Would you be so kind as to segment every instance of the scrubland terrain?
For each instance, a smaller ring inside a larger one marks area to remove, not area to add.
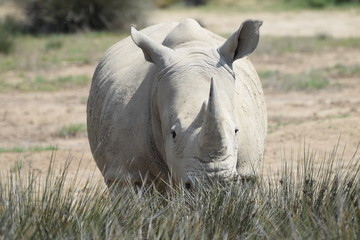
[[[0,239],[231,239],[359,239],[360,214],[359,210],[360,112],[360,8],[282,11],[264,8],[239,12],[235,9],[189,8],[176,7],[165,10],[154,10],[149,16],[149,24],[167,21],[175,21],[190,17],[196,19],[205,27],[225,37],[235,31],[243,20],[252,18],[264,20],[259,46],[250,57],[262,80],[268,112],[269,123],[261,181],[255,187],[240,183],[229,183],[225,186],[217,185],[210,187],[200,185],[197,193],[172,190],[163,195],[152,189],[138,190],[123,188],[110,197],[90,152],[86,132],[86,105],[92,75],[98,61],[106,49],[129,34],[125,33],[91,32],[73,34],[31,35],[14,35],[14,50],[7,54],[0,54]],[[0,4],[0,18],[4,14],[17,9],[2,9]]]
[[[261,40],[255,53],[250,57],[258,72],[263,83],[268,111],[269,125],[264,164],[264,175],[277,174],[285,161],[292,155],[300,154],[309,146],[319,157],[331,152],[334,146],[339,144],[339,155],[343,155],[343,161],[352,159],[360,140],[360,32],[358,28],[360,17],[358,10],[326,11],[261,12],[239,14],[220,12],[175,9],[175,10],[157,10],[150,16],[149,23],[180,20],[187,17],[192,17],[211,30],[225,37],[235,31],[241,22],[248,18],[262,19],[264,23],[261,29]],[[67,157],[73,159],[74,164],[81,160],[90,175],[101,179],[91,156],[86,135],[86,103],[92,74],[99,59],[104,51],[114,43],[126,36],[114,33],[86,33],[71,35],[55,35],[48,37],[20,37],[16,39],[16,49],[12,54],[1,56],[0,102],[0,161],[3,171],[32,168],[42,170],[46,168],[53,150],[57,149],[55,163],[61,165]],[[360,158],[358,152],[354,158]]]

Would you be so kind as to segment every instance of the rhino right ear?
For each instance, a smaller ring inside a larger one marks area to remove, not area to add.
[[[259,41],[259,29],[262,25],[262,21],[254,20],[245,20],[241,25],[238,30],[231,35],[225,42],[223,45],[218,48],[218,50],[222,57],[231,65],[234,61],[252,53],[256,48]]]
[[[162,44],[156,42],[142,33],[138,31],[133,27],[131,27],[131,35],[132,39],[137,46],[142,49],[144,56],[146,61],[154,63],[161,66],[167,65],[167,63],[171,60],[172,56],[173,56],[174,50],[171,49],[162,45]]]

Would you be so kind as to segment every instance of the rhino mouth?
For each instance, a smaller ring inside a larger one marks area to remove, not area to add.
[[[203,164],[216,163],[223,162],[229,159],[232,156],[229,154],[224,157],[220,158],[214,158],[216,159],[208,157],[204,159],[199,157],[194,157],[193,159],[198,161]]]
[[[232,163],[228,160],[231,159],[231,155],[228,155],[224,157],[219,159],[213,160],[208,159],[204,160],[205,159],[197,157],[193,158],[191,162],[194,163],[192,169],[189,169],[189,170],[186,175],[190,177],[201,177],[205,176],[213,178],[222,178],[227,179],[232,178],[236,175],[239,175],[236,171],[236,164],[230,164]]]
[[[227,155],[215,161],[207,161],[199,157],[191,158],[198,163],[196,169],[192,169],[186,172],[185,183],[192,186],[196,183],[203,182],[213,183],[218,182],[222,183],[225,185],[232,183],[250,184],[252,185],[258,183],[258,176],[254,174],[244,174],[238,173],[236,169],[236,165],[232,164],[228,161],[231,157],[231,155]]]
[[[190,190],[196,190],[198,186],[205,186],[209,187],[218,186],[218,183],[219,184],[224,187],[234,184],[236,184],[234,185],[240,184],[240,186],[248,186],[252,187],[256,186],[258,182],[257,180],[257,176],[253,175],[250,176],[238,174],[231,176],[226,177],[220,176],[198,175],[200,174],[189,173],[184,181],[184,185],[185,189]]]

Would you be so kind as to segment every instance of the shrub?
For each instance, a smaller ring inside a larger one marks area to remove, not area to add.
[[[13,47],[14,43],[13,39],[11,35],[4,27],[4,23],[1,22],[0,25],[0,53],[6,54],[10,53]]]
[[[350,3],[355,4],[359,4],[360,2],[360,0],[283,0],[286,2],[291,3],[302,6],[307,6],[315,8],[321,8],[330,5],[336,5]]]
[[[129,0],[90,0],[86,1],[80,0],[49,0],[45,1],[41,0],[15,0],[24,11],[29,22],[29,30],[34,33],[67,32],[73,32],[86,29],[102,30],[107,29],[121,29],[131,24],[142,24],[144,20],[144,11],[146,3],[145,1],[137,0],[127,1]]]
[[[153,0],[154,4],[158,7],[163,8],[169,7],[171,5],[179,3],[185,4],[187,6],[197,6],[204,5],[209,1],[207,0]]]
[[[185,4],[189,6],[196,6],[205,5],[207,1],[205,0],[184,0]]]
[[[2,53],[7,54],[11,52],[14,46],[14,36],[17,32],[21,30],[21,24],[15,19],[9,16],[8,16],[1,20],[0,21],[0,53]]]

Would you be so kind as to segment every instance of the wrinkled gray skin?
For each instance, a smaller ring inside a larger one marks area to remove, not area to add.
[[[243,22],[238,30],[226,40],[201,27],[195,20],[188,19],[178,23],[174,22],[151,26],[139,32],[132,28],[131,36],[117,43],[108,50],[98,65],[94,74],[88,102],[87,115],[88,136],[93,156],[107,183],[129,179],[136,185],[145,179],[150,180],[168,181],[170,177],[175,183],[184,184],[187,188],[192,187],[194,178],[206,176],[212,178],[230,179],[234,177],[246,178],[256,176],[259,163],[263,157],[264,141],[267,129],[267,118],[262,88],[257,74],[246,55],[250,54],[258,45],[260,21],[250,20]]]

